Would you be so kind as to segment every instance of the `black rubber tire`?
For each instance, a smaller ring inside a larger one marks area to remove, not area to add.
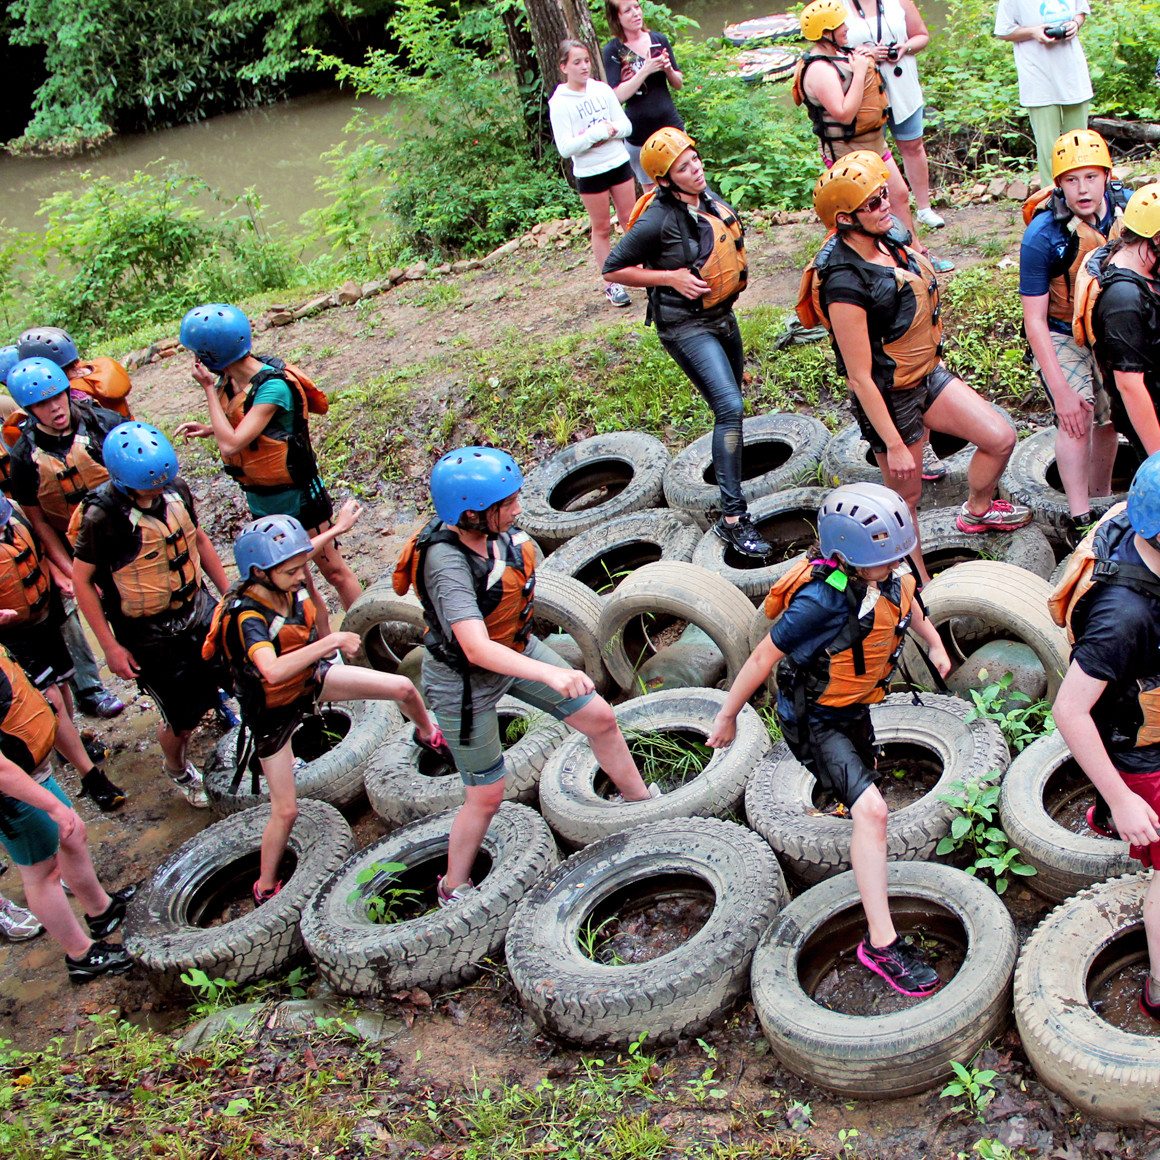
[[[733,823],[704,819],[684,819],[646,824],[607,838],[570,857],[531,889],[518,907],[505,944],[508,969],[523,1004],[538,1024],[558,1037],[581,1045],[624,1044],[647,1032],[648,1043],[665,1044],[706,1027],[742,995],[754,946],[787,897],[783,877],[772,852],[752,833]],[[657,959],[637,964],[605,965],[583,955],[577,937],[603,904],[638,885],[646,895],[651,884],[663,897],[666,877],[693,878],[713,892],[714,907],[705,925],[683,944]]]
[[[643,566],[625,580],[605,601],[599,618],[598,635],[605,664],[614,681],[624,690],[637,689],[634,666],[625,649],[624,634],[626,626],[637,617],[659,613],[695,624],[709,636],[725,657],[728,682],[732,682],[749,654],[748,642],[752,617],[752,605],[746,596],[722,577],[691,563],[661,563]]]
[[[165,859],[132,901],[126,918],[124,946],[149,973],[154,984],[167,995],[185,990],[180,974],[198,967],[210,977],[246,984],[279,973],[304,950],[298,920],[316,892],[353,849],[352,832],[340,813],[330,804],[307,800],[299,803],[299,815],[289,838],[288,851],[297,859],[293,871],[275,898],[254,909],[250,891],[258,875],[261,837],[271,814],[268,806],[236,813],[205,828]],[[216,906],[243,899],[244,914],[232,921],[210,927],[198,922],[208,910],[212,919]]]
[[[765,561],[742,556],[711,530],[704,533],[692,557],[692,562],[721,576],[753,600],[764,599],[772,585],[801,558],[801,554],[817,542],[817,512],[830,489],[814,487],[804,487],[786,490],[756,500],[750,505],[749,512],[760,534],[774,546],[774,552]]]
[[[922,705],[914,705],[910,694],[895,694],[870,710],[878,744],[903,743],[919,746],[940,758],[944,768],[937,784],[919,799],[889,814],[887,824],[887,858],[900,861],[930,860],[940,839],[948,834],[958,809],[937,799],[955,781],[977,781],[1008,766],[1008,750],[997,724],[988,720],[964,721],[971,706],[956,697],[922,694]],[[771,845],[788,871],[810,885],[848,870],[852,824],[849,819],[817,814],[813,800],[815,780],[782,743],[754,770],[744,794],[748,824]]]
[[[550,826],[566,842],[576,847],[644,823],[676,818],[722,816],[740,806],[751,770],[771,749],[770,737],[757,712],[747,705],[737,717],[737,738],[729,748],[715,751],[707,767],[696,777],[671,789],[666,786],[660,798],[630,803],[613,802],[599,795],[595,787],[600,769],[585,736],[569,736],[545,763],[540,782],[540,809]],[[727,694],[713,689],[673,689],[630,700],[615,706],[615,715],[623,732],[676,731],[707,737]]]
[[[1070,648],[1065,630],[1053,623],[1047,610],[1047,602],[1051,589],[1046,580],[1012,564],[980,559],[958,564],[942,572],[923,588],[922,597],[928,616],[936,627],[961,617],[992,628],[996,637],[1020,640],[1032,648],[1043,667],[1048,679],[1048,698],[1053,700],[1069,664]],[[918,679],[929,671],[917,653],[919,645],[909,639],[904,650],[903,663],[906,670]],[[963,660],[962,650],[950,647],[952,666]],[[983,640],[971,642],[968,653],[978,647]]]
[[[1058,823],[1045,809],[1044,798],[1050,783],[1066,764],[1074,762],[1061,734],[1057,732],[1036,740],[1015,757],[1003,781],[1000,799],[1002,825],[1012,845],[1020,850],[1023,861],[1036,868],[1037,873],[1024,879],[1025,884],[1043,897],[1059,902],[1094,884],[1129,872],[1135,864],[1128,854],[1128,844],[1118,839],[1105,839],[1093,833],[1076,834]]]
[[[891,914],[901,933],[937,926],[965,944],[965,958],[958,972],[940,990],[915,1005],[894,1013],[860,1016],[831,1011],[810,998],[814,986],[830,968],[835,954],[815,949],[820,939],[849,954],[864,933],[865,921],[852,871],[813,886],[785,907],[763,937],[752,960],[751,987],[754,1006],[774,1053],[792,1073],[828,1089],[853,1098],[892,1098],[916,1094],[938,1085],[951,1073],[950,1060],[966,1062],[1006,1024],[1017,945],[1015,926],[1003,902],[985,884],[955,868],[932,863],[890,863],[888,873]]]
[[[1054,543],[1063,545],[1065,535],[1070,529],[1069,520],[1070,510],[1065,493],[1056,484],[1058,473],[1055,462],[1056,429],[1051,426],[1018,442],[998,483],[1001,497],[1030,507],[1034,514],[1035,522],[1041,525]],[[1090,497],[1091,512],[1098,517],[1126,497],[1126,489],[1138,463],[1138,456],[1122,436],[1113,473],[1113,488],[1119,480],[1123,489],[1108,497]]]
[[[572,445],[545,460],[526,476],[521,492],[520,526],[548,552],[575,536],[628,512],[663,506],[663,479],[671,458],[659,439],[643,432],[623,431],[593,436]],[[570,505],[594,493],[607,495],[597,502],[571,510]]]
[[[372,810],[381,818],[396,825],[401,825],[451,809],[457,809],[464,801],[464,786],[459,774],[436,757],[423,751],[413,740],[413,728],[408,724],[377,751],[366,767],[364,775],[367,794]],[[570,731],[568,726],[511,696],[504,696],[496,707],[501,723],[501,738],[505,723],[512,720],[527,720],[529,730],[505,751],[505,799],[531,805],[536,804],[540,772],[549,756],[564,740]]]
[[[295,772],[295,785],[298,799],[311,799],[345,807],[358,802],[364,794],[364,771],[369,761],[390,736],[401,728],[404,716],[392,701],[323,702],[320,709],[324,717],[334,717],[350,722],[348,731],[335,747]],[[214,813],[224,815],[270,802],[264,776],[259,775],[259,794],[251,794],[252,781],[250,773],[245,771],[236,791],[232,790],[235,768],[238,729],[228,731],[218,742],[211,767],[205,772],[205,787]]]
[[[831,435],[825,425],[810,416],[791,413],[770,413],[743,419],[743,468],[742,493],[748,504],[779,491],[803,485],[813,481]],[[664,477],[664,493],[669,506],[686,511],[706,530],[720,507],[720,492],[712,464],[712,436],[710,432],[691,443],[673,459]]]
[[[417,598],[410,594],[399,598],[388,580],[368,586],[343,615],[341,630],[357,633],[362,641],[359,651],[350,663],[390,673],[396,673],[404,657],[415,647],[421,644],[426,627],[421,606]]]
[[[549,635],[548,629],[561,631],[569,635],[578,648],[583,659],[583,670],[593,682],[598,693],[605,693],[612,683],[604,658],[598,629],[605,601],[572,576],[550,571],[537,571],[533,631],[542,638]]]
[[[919,515],[918,527],[923,555],[928,571],[933,576],[959,563],[982,559],[1004,562],[1029,571],[1047,580],[1056,567],[1054,551],[1047,537],[1040,527],[1033,523],[1014,531],[971,534],[959,531],[956,524],[960,506],[923,510]]]
[[[339,994],[383,998],[400,989],[438,990],[470,981],[480,973],[480,963],[500,951],[517,903],[558,861],[558,853],[547,825],[531,808],[505,801],[493,819],[483,842],[481,856],[490,860],[490,869],[465,900],[443,910],[435,905],[435,874],[443,869],[454,811],[423,819],[402,828],[348,858],[320,888],[302,918],[302,935],[323,980]],[[403,862],[425,885],[432,909],[417,918],[388,925],[375,925],[366,918],[365,901],[375,893],[376,880],[358,884],[358,875],[378,862]]]
[[[574,577],[599,596],[605,596],[628,575],[645,564],[661,561],[690,561],[701,536],[701,530],[687,513],[665,508],[653,508],[620,516],[578,535],[558,548],[546,558],[538,576],[549,571]]]
[[[1155,1036],[1133,1034],[1111,1025],[1093,1011],[1089,997],[1089,979],[1113,965],[1118,953],[1136,960],[1143,955],[1114,945],[1126,935],[1142,940],[1142,906],[1152,878],[1149,874],[1133,874],[1102,883],[1069,898],[1044,918],[1021,950],[1014,983],[1015,1016],[1023,1047],[1040,1080],[1085,1113],[1124,1124],[1160,1124],[1160,1053]]]

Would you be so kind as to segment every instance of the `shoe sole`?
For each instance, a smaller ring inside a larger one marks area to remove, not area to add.
[[[942,985],[940,980],[927,989],[914,991],[903,988],[864,952],[863,948],[860,943],[856,952],[856,956],[862,965],[880,977],[895,991],[907,997],[920,998],[929,996],[939,989]]]
[[[1099,836],[1108,839],[1114,839],[1118,837],[1118,834],[1096,823],[1094,816],[1096,807],[1092,805],[1085,814],[1085,819],[1089,829]]]
[[[12,943],[20,943],[38,938],[45,933],[45,929],[42,925],[39,930],[26,934],[14,934],[4,931],[0,931],[0,940]]]
[[[76,973],[70,968],[68,972],[70,981],[75,985],[80,985],[105,976],[114,975],[121,975],[129,972],[135,965],[130,959],[124,963],[99,971],[88,973]]]
[[[1141,1013],[1155,1021],[1160,1022],[1160,1007],[1151,1010],[1145,1005],[1142,995],[1138,1000],[1138,1007]]]
[[[959,516],[956,520],[956,528],[965,534],[980,534],[988,532],[1012,532],[1027,526],[1033,520],[1029,519],[1023,523],[1003,525],[980,523],[968,523]]]
[[[921,476],[923,482],[934,483],[939,482],[947,478],[948,472],[943,470],[942,472],[929,474],[925,473]]]

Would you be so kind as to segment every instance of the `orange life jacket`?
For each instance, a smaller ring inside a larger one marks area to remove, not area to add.
[[[1048,600],[1048,609],[1055,623],[1067,629],[1069,642],[1074,644],[1076,639],[1075,621],[1082,601],[1098,583],[1124,587],[1154,598],[1160,616],[1160,578],[1146,567],[1114,559],[1117,549],[1136,534],[1128,520],[1126,503],[1119,503],[1111,508],[1085,536],[1069,558],[1063,573]],[[1135,702],[1125,719],[1131,721],[1130,733],[1135,737],[1130,749],[1160,744],[1160,662],[1155,677],[1137,682]],[[1081,633],[1084,616],[1081,609],[1078,614]]]
[[[102,441],[96,434],[90,434],[91,405],[75,400],[71,403],[76,423],[75,432],[71,446],[63,459],[40,447],[31,428],[32,420],[24,425],[24,435],[29,441],[32,458],[39,475],[37,503],[50,526],[62,536],[66,535],[73,510],[89,492],[108,480],[109,475],[94,447],[99,448]],[[95,430],[95,420],[91,426]]]
[[[229,395],[227,381],[221,378],[217,386],[220,401],[231,426],[236,429],[251,409],[259,387],[275,377],[286,382],[295,400],[290,433],[271,435],[264,432],[239,452],[222,456],[226,472],[244,488],[260,494],[280,491],[290,487],[305,487],[319,474],[308,430],[308,413],[324,414],[328,408],[328,399],[300,368],[271,356],[257,356],[266,366],[255,375],[244,392]]]
[[[20,438],[22,421],[28,418],[25,412],[14,410],[4,419],[2,428],[0,428],[0,490],[7,492],[11,474],[11,463],[10,450]]]
[[[470,680],[471,665],[453,635],[445,636],[423,578],[424,563],[428,549],[434,544],[448,544],[460,551],[470,567],[476,599],[490,639],[522,653],[531,635],[535,584],[535,546],[526,534],[519,530],[497,537],[488,537],[489,549],[494,544],[497,560],[485,559],[466,547],[455,532],[436,518],[408,539],[401,552],[392,577],[393,590],[401,596],[414,589],[423,607],[426,626],[423,644],[434,657],[461,675],[464,689],[461,734],[463,745],[470,736],[473,721]]]
[[[8,521],[0,530],[0,608],[14,610],[17,614],[16,625],[38,624],[47,613],[51,587],[47,567],[43,560],[31,526],[22,514],[14,510]]]
[[[787,656],[777,665],[778,688],[794,705],[798,721],[811,705],[838,707],[877,703],[884,698],[887,684],[899,660],[912,613],[917,579],[910,571],[900,577],[900,603],[894,604],[883,591],[870,612],[860,618],[857,613],[861,600],[849,576],[832,560],[801,560],[772,586],[763,606],[766,616],[773,621],[786,609],[799,589],[817,579],[846,594],[848,622],[825,650],[800,667]]]
[[[70,389],[82,391],[103,408],[113,411],[129,421],[133,418],[126,400],[132,388],[130,377],[125,368],[116,360],[105,357],[96,357],[83,362],[78,369],[85,373],[81,375],[70,375],[69,382]]]
[[[795,105],[805,105],[815,132],[832,159],[836,157],[833,144],[839,141],[843,146],[837,156],[856,149],[869,149],[881,155],[885,148],[883,128],[887,121],[889,102],[884,81],[876,64],[872,62],[865,75],[862,101],[851,122],[839,122],[831,118],[824,108],[808,97],[804,85],[805,71],[815,63],[826,62],[838,73],[844,95],[848,92],[853,79],[852,66],[840,58],[824,54],[805,53],[795,69],[792,84],[792,94]]]
[[[943,328],[937,279],[930,258],[907,246],[891,247],[892,253],[905,258],[906,266],[880,267],[861,259],[861,264],[892,272],[899,292],[909,287],[914,299],[915,309],[909,328],[897,338],[882,344],[882,351],[894,364],[894,373],[889,389],[900,390],[915,387],[937,366],[941,357]],[[832,333],[832,327],[821,303],[821,289],[827,266],[833,262],[839,239],[837,231],[831,231],[823,247],[802,273],[795,313],[804,327],[811,328],[821,325]]]
[[[0,734],[19,743],[14,751],[26,755],[31,768],[27,768],[13,756],[13,752],[0,741],[0,749],[30,775],[49,757],[55,743],[57,724],[55,713],[43,695],[37,690],[6,648],[0,645],[0,703],[7,692],[7,710],[0,722]]]

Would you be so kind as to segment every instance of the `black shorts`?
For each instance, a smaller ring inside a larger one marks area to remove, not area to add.
[[[146,639],[126,639],[125,647],[132,653],[139,666],[138,684],[141,690],[153,699],[165,723],[176,733],[183,733],[195,728],[206,712],[218,704],[218,690],[224,677],[217,664],[204,660],[200,652],[210,625],[204,604],[187,623],[173,626],[172,632],[150,631]],[[208,612],[212,616],[213,604],[209,603]]]
[[[617,185],[634,180],[630,164],[626,161],[622,165],[602,173],[575,178],[577,192],[583,194],[597,194],[607,192]]]
[[[257,710],[252,706],[242,703],[242,717],[253,738],[255,755],[259,758],[270,758],[288,744],[301,722],[316,711],[326,674],[333,662],[321,660],[315,670],[313,687],[290,705],[267,709]]]
[[[334,513],[333,503],[324,487],[319,480],[317,489],[312,488],[308,490],[307,497],[303,501],[297,518],[307,532],[314,533],[330,521]]]
[[[43,691],[54,685],[59,685],[73,676],[75,666],[61,633],[60,625],[52,622],[51,617],[37,625],[13,627],[0,632],[0,643],[4,644],[38,690]]]
[[[783,738],[796,758],[805,766],[823,788],[850,810],[864,791],[877,781],[877,748],[868,707],[856,717],[843,721],[820,720],[807,715],[803,729],[798,722],[786,722],[779,717]]]
[[[959,378],[941,362],[914,388],[881,391],[890,415],[905,445],[910,446],[923,439],[925,413],[949,383]],[[862,435],[875,453],[886,454],[887,446],[866,416],[856,397],[852,396],[855,414]]]

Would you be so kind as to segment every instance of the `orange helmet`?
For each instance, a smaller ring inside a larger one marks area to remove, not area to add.
[[[1057,139],[1052,150],[1052,172],[1055,183],[1068,172],[1079,168],[1094,167],[1110,171],[1113,167],[1106,140],[1099,133],[1088,129],[1067,131]]]
[[[814,209],[828,229],[836,229],[838,212],[852,213],[888,181],[889,173],[881,156],[870,150],[857,150],[843,156],[819,177],[813,193]]]
[[[687,149],[695,146],[695,141],[681,130],[671,127],[663,127],[650,136],[641,148],[640,163],[646,174],[655,182],[660,177],[665,176],[677,157]]]

